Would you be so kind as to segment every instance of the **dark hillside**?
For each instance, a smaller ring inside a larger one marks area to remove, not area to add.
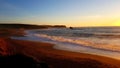
[[[0,28],[18,28],[31,29],[35,29],[48,28],[66,28],[66,26],[64,25],[37,25],[25,24],[0,24]]]

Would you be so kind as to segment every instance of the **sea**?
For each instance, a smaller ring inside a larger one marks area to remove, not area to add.
[[[40,42],[40,41],[54,44],[56,45],[52,47],[55,49],[69,51],[73,52],[84,53],[90,54],[103,56],[112,58],[117,59],[119,59],[120,61],[120,27],[75,27],[71,29],[69,28],[56,28],[42,29],[26,30],[26,35],[23,37],[10,37],[13,39],[27,40],[36,41]]]

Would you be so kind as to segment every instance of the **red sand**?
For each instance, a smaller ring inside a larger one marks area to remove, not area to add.
[[[66,51],[58,50],[52,48],[54,45],[47,43],[39,42],[27,41],[17,40],[13,40],[9,39],[9,43],[10,41],[14,46],[16,48],[16,52],[18,52],[34,58],[36,60],[40,62],[44,62],[48,64],[50,68],[120,68],[120,61],[118,60],[113,59],[101,56],[86,54],[80,53],[70,52]]]

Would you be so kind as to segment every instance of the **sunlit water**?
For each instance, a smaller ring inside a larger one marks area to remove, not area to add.
[[[113,27],[105,28],[107,27],[102,28],[104,27],[100,28],[76,28],[72,29],[66,28],[60,28],[48,29],[32,30],[26,31],[27,35],[24,37],[10,37],[13,39],[29,40],[36,41],[40,41],[52,43],[56,44],[53,48],[61,50],[65,50],[75,52],[86,53],[100,55],[109,57],[117,59],[120,59],[120,28]]]

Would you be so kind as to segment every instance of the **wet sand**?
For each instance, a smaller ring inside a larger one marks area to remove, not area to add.
[[[118,60],[113,59],[111,58],[100,56],[88,54],[79,53],[66,51],[53,49],[53,46],[55,45],[52,44],[41,42],[26,41],[20,40],[14,40],[10,39],[9,41],[16,47],[16,52],[21,53],[25,55],[29,56],[33,58],[37,61],[39,62],[43,62],[47,64],[49,64],[47,65],[51,68],[120,68],[120,61]]]

